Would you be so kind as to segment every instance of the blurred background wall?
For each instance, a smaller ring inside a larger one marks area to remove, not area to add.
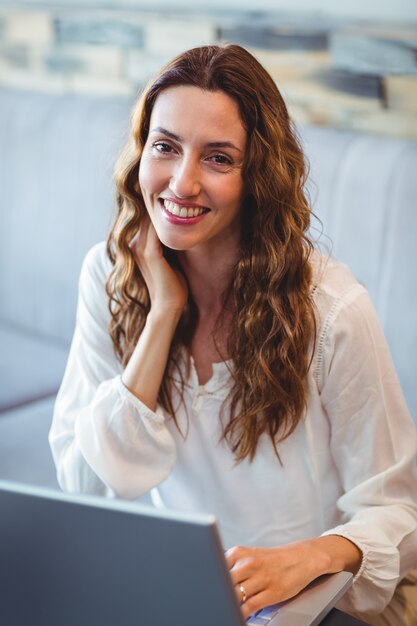
[[[0,88],[21,89],[59,93],[134,96],[158,67],[172,56],[186,48],[208,43],[237,42],[249,48],[267,68],[280,86],[295,121],[402,137],[417,137],[417,0],[352,0],[348,3],[338,3],[333,0],[212,0],[206,3],[194,0],[161,1],[155,0],[74,0],[70,1],[0,0]]]

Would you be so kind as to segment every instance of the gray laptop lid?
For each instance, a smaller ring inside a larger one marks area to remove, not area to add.
[[[201,516],[185,516],[162,513],[135,504],[98,498],[69,496],[58,492],[9,484],[0,482],[0,624],[11,626],[145,626],[241,626],[243,622],[225,564],[214,518]]]
[[[227,568],[214,517],[161,511],[127,502],[87,496],[74,496],[59,492],[0,481],[0,624],[10,626],[163,626],[245,626]],[[330,577],[322,577],[294,599],[283,604],[277,615],[268,626],[316,626],[350,584],[352,575],[342,572]]]

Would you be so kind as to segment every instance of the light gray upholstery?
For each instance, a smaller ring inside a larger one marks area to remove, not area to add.
[[[3,411],[7,411],[21,405],[47,397],[55,394],[63,375],[67,356],[67,346],[58,345],[52,340],[23,330],[17,327],[3,323],[0,327],[0,344],[2,353],[0,359],[0,377],[1,383],[0,400]]]
[[[50,452],[47,438],[53,406],[54,398],[47,398],[19,408],[9,412],[1,417],[0,422],[0,479],[54,488],[58,487],[53,460]]]
[[[0,91],[0,371],[2,375],[0,394],[0,412],[22,403],[56,393],[61,378],[74,325],[78,275],[84,255],[93,244],[105,237],[114,207],[112,176],[114,161],[128,127],[130,103],[118,100],[75,96],[65,97],[17,92]]]
[[[322,221],[325,236],[321,238],[323,246],[331,248],[333,256],[347,263],[357,277],[369,290],[387,338],[401,383],[413,418],[417,421],[417,168],[417,142],[363,135],[310,127],[303,129],[303,139],[311,164],[311,196],[316,198],[315,211]],[[318,231],[312,231],[313,237],[318,237]]]
[[[59,385],[74,324],[78,277],[82,259],[91,245],[105,237],[114,205],[112,175],[114,161],[127,131],[131,101],[114,99],[0,91],[0,414],[0,477],[55,484],[54,472],[46,438],[52,412],[53,397]],[[300,130],[311,162],[311,177],[319,192],[310,185],[313,196],[317,196],[316,211],[324,223],[324,232],[332,238],[334,255],[349,264],[356,275],[369,289],[384,327],[410,408],[415,419],[417,415],[417,294],[415,272],[417,265],[417,143],[341,132],[331,129],[306,127]],[[321,245],[331,246],[328,238],[321,236]]]
[[[74,298],[82,258],[89,247],[105,237],[113,207],[113,193],[112,176],[115,156],[119,150],[128,125],[130,107],[128,102],[85,97],[16,93],[2,91],[0,95],[0,267],[1,319],[42,335],[68,342],[72,334],[74,319]]]

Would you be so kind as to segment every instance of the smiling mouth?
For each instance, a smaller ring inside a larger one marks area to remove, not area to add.
[[[209,209],[204,207],[188,206],[180,205],[170,200],[160,198],[160,202],[164,209],[169,213],[177,217],[182,218],[190,218],[197,217],[205,213],[209,212]]]

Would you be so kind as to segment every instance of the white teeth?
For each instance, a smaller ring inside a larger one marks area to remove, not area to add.
[[[196,217],[204,213],[204,209],[197,207],[186,207],[180,206],[173,202],[168,200],[163,200],[164,208],[169,212],[176,216],[183,218],[187,218]]]

